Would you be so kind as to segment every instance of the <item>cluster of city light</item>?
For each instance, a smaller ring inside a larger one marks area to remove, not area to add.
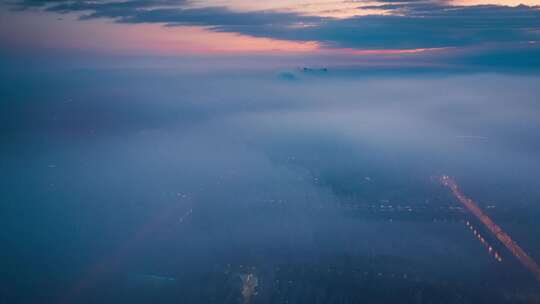
[[[472,224],[468,221],[464,222],[468,228],[472,231],[474,235],[483,246],[487,248],[488,252],[496,261],[501,262],[502,262],[502,257],[499,252],[494,249],[489,243]]]
[[[245,274],[241,275],[242,284],[242,288],[241,293],[244,300],[244,303],[247,304],[251,303],[253,297],[257,294],[256,289],[258,285],[258,279],[256,275],[252,273],[247,273],[249,274]]]
[[[513,241],[511,237],[505,232],[490,218],[484,213],[472,199],[468,198],[463,194],[454,180],[448,176],[444,175],[440,180],[443,185],[450,188],[455,197],[494,235],[510,252],[518,261],[534,275],[538,282],[540,282],[540,267],[517,243]]]

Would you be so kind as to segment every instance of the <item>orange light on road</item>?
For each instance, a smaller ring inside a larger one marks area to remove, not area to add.
[[[485,226],[512,254],[518,261],[534,275],[538,282],[540,282],[540,267],[519,245],[490,218],[484,213],[472,199],[466,197],[461,191],[455,181],[448,176],[444,175],[440,180],[443,185],[450,188],[455,197],[481,222],[485,225]],[[494,257],[500,262],[503,260],[497,252]]]

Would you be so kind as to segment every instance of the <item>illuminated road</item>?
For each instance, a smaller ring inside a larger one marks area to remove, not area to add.
[[[540,266],[516,243],[512,240],[510,236],[506,233],[484,213],[473,200],[465,196],[461,191],[454,180],[448,176],[441,176],[441,183],[445,186],[449,187],[455,196],[476,218],[483,223],[486,227],[498,240],[502,242],[507,249],[518,259],[520,263],[534,275],[538,282],[540,282]]]
[[[493,258],[499,262],[502,262],[502,257],[489,243],[468,220],[467,222],[466,220],[465,224],[470,230],[482,245],[488,249],[488,253],[493,256]]]

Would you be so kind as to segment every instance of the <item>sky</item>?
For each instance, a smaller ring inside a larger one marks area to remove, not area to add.
[[[100,0],[96,1],[42,0],[7,0],[0,4],[0,25],[1,51],[14,54],[28,52],[43,54],[51,53],[179,56],[186,55],[221,56],[226,55],[331,55],[360,57],[368,55],[407,55],[403,61],[407,62],[414,58],[436,56],[438,64],[455,64],[456,59],[462,64],[478,63],[501,66],[537,67],[539,63],[537,52],[540,44],[540,2],[536,0],[482,0],[478,1],[402,0],[363,1],[359,0],[276,1],[146,0]]]

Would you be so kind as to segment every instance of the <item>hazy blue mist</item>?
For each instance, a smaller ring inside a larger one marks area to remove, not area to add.
[[[382,264],[374,273],[372,290],[387,290],[376,282],[377,276],[409,274],[410,285],[425,291],[424,298],[437,299],[436,292],[452,294],[442,298],[449,303],[470,303],[478,300],[527,302],[531,290],[539,294],[534,281],[507,253],[507,266],[497,266],[460,221],[447,219],[374,217],[350,214],[349,203],[425,206],[459,206],[435,178],[444,173],[455,177],[465,192],[484,206],[497,205],[485,210],[535,258],[540,259],[540,132],[539,76],[498,73],[449,73],[442,71],[370,73],[331,69],[326,73],[307,73],[278,61],[260,67],[236,68],[234,61],[216,66],[211,62],[198,69],[196,65],[101,68],[54,68],[14,65],[0,74],[0,167],[3,177],[0,181],[1,300],[6,303],[143,302],[151,298],[159,302],[192,303],[236,303],[240,292],[223,297],[217,286],[241,287],[239,276],[249,268],[260,276],[258,303],[278,303],[267,291],[281,265],[358,263]],[[351,289],[345,284],[335,288],[345,300]],[[386,303],[374,294],[359,295],[360,299]],[[499,293],[486,291],[510,282],[512,287]],[[396,297],[413,289],[408,285],[395,292]],[[413,292],[405,302],[415,303],[419,296]],[[439,283],[456,289],[438,290]]]

